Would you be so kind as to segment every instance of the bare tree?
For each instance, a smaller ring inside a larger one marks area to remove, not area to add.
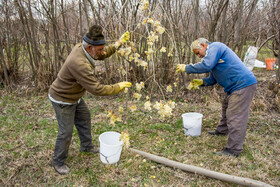
[[[269,22],[271,26],[270,28],[272,33],[273,33],[274,37],[272,41],[272,50],[274,55],[277,59],[278,68],[279,66],[280,68],[280,19],[279,21],[280,15],[280,0],[271,0],[270,3],[271,7],[271,11],[269,14]],[[277,83],[276,88],[277,86],[277,91],[279,90],[280,78],[280,69],[279,67],[276,72]]]
[[[38,62],[36,61],[34,61],[34,55],[32,55],[32,47],[31,42],[33,38],[31,37],[30,33],[31,33],[29,28],[28,25],[28,20],[26,14],[26,12],[23,6],[19,0],[16,0],[14,1],[19,13],[19,15],[23,28],[24,35],[26,40],[26,46],[29,56],[29,60],[32,72],[33,72],[33,76],[36,75],[37,71],[36,68],[38,66]]]
[[[56,76],[65,59],[70,52],[73,45],[82,41],[82,37],[90,25],[97,24],[103,26],[108,43],[115,41],[128,29],[131,33],[131,40],[135,42],[136,50],[142,60],[147,62],[149,68],[145,69],[132,61],[118,55],[113,56],[111,60],[105,61],[105,73],[99,75],[106,77],[106,81],[113,82],[123,79],[128,79],[134,81],[144,81],[154,79],[160,86],[174,82],[174,68],[177,63],[193,63],[197,60],[190,49],[191,42],[199,37],[207,37],[211,41],[222,41],[237,51],[240,58],[243,53],[243,47],[247,41],[252,41],[260,48],[269,43],[276,56],[278,53],[279,37],[277,21],[271,21],[279,18],[278,11],[279,0],[261,1],[266,6],[258,6],[258,0],[241,0],[237,1],[221,0],[215,0],[211,1],[199,0],[186,1],[182,0],[174,1],[168,1],[150,0],[147,12],[141,11],[142,0],[106,0],[102,1],[82,0],[77,1],[73,0],[68,1],[60,0],[37,1],[33,0],[8,0],[1,4],[1,17],[2,44],[1,65],[2,70],[5,62],[8,77],[11,68],[18,69],[19,58],[24,59],[31,71],[35,81],[41,84],[40,88],[46,87]],[[147,40],[154,28],[152,24],[141,24],[149,19],[159,21],[165,30],[153,47],[154,52],[151,58],[147,58],[146,52],[149,46]],[[124,76],[118,72],[121,67],[128,73]],[[168,51],[162,54],[159,50],[163,45]],[[274,7],[271,12],[265,7]],[[2,77],[6,77],[3,70]],[[257,17],[268,18],[263,20]],[[111,63],[116,61],[120,63]]]
[[[0,42],[1,46],[0,44],[0,58],[2,62],[1,65],[3,68],[4,75],[4,79],[3,84],[6,85],[10,85],[10,80],[8,75],[8,71],[4,55],[2,45],[3,47],[4,42],[3,39],[5,39],[1,36],[3,36],[2,32],[0,32],[1,35],[0,40],[1,38]],[[2,80],[2,75],[1,77],[1,82]],[[1,29],[2,31],[2,28]]]
[[[216,29],[218,22],[219,21],[223,11],[225,10],[225,8],[229,2],[229,0],[215,0],[210,3],[210,1],[207,5],[206,3],[208,12],[210,19],[210,26],[208,34],[208,37],[210,41],[214,41],[215,37],[214,39],[216,33]]]

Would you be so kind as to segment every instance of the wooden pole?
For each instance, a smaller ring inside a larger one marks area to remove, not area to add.
[[[210,170],[190,165],[185,164],[167,159],[167,158],[162,157],[148,153],[138,150],[131,148],[129,149],[134,152],[147,158],[148,159],[167,166],[180,169],[184,171],[202,175],[213,178],[223,181],[234,183],[246,186],[257,187],[272,187],[271,185],[258,181],[252,179],[235,176],[217,172]]]

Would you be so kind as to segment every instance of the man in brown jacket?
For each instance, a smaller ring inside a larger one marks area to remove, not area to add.
[[[58,135],[56,141],[52,163],[56,171],[61,174],[66,174],[69,172],[69,168],[64,163],[68,155],[68,150],[71,142],[73,129],[75,124],[79,137],[81,146],[80,151],[94,153],[98,153],[99,149],[93,146],[91,132],[91,121],[90,112],[82,97],[86,91],[87,91],[94,95],[103,96],[113,95],[118,93],[125,88],[131,86],[131,82],[122,82],[111,85],[103,85],[97,80],[94,74],[94,60],[102,60],[109,57],[116,52],[117,48],[123,44],[126,40],[123,39],[119,40],[114,44],[105,47],[105,40],[100,26],[94,25],[89,30],[83,38],[83,44],[78,44],[74,47],[64,63],[55,80],[50,87],[49,92],[49,96],[55,111],[59,127]]]

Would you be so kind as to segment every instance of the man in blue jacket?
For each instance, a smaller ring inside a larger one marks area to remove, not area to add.
[[[200,38],[192,42],[191,48],[195,55],[202,59],[202,62],[192,65],[178,64],[175,72],[197,73],[195,74],[210,73],[210,76],[202,79],[194,79],[193,83],[199,86],[210,86],[217,83],[223,87],[226,94],[222,106],[222,118],[215,131],[209,131],[208,133],[212,135],[228,135],[228,139],[226,147],[222,151],[214,153],[221,155],[239,156],[243,149],[243,145],[245,137],[249,115],[250,105],[257,87],[257,81],[253,73],[247,69],[238,56],[228,47],[225,44],[218,42],[209,43],[208,39]]]

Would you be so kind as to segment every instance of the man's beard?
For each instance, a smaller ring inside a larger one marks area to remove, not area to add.
[[[102,55],[101,54],[97,54],[93,56],[91,54],[91,57],[95,60],[101,60],[102,59]]]

